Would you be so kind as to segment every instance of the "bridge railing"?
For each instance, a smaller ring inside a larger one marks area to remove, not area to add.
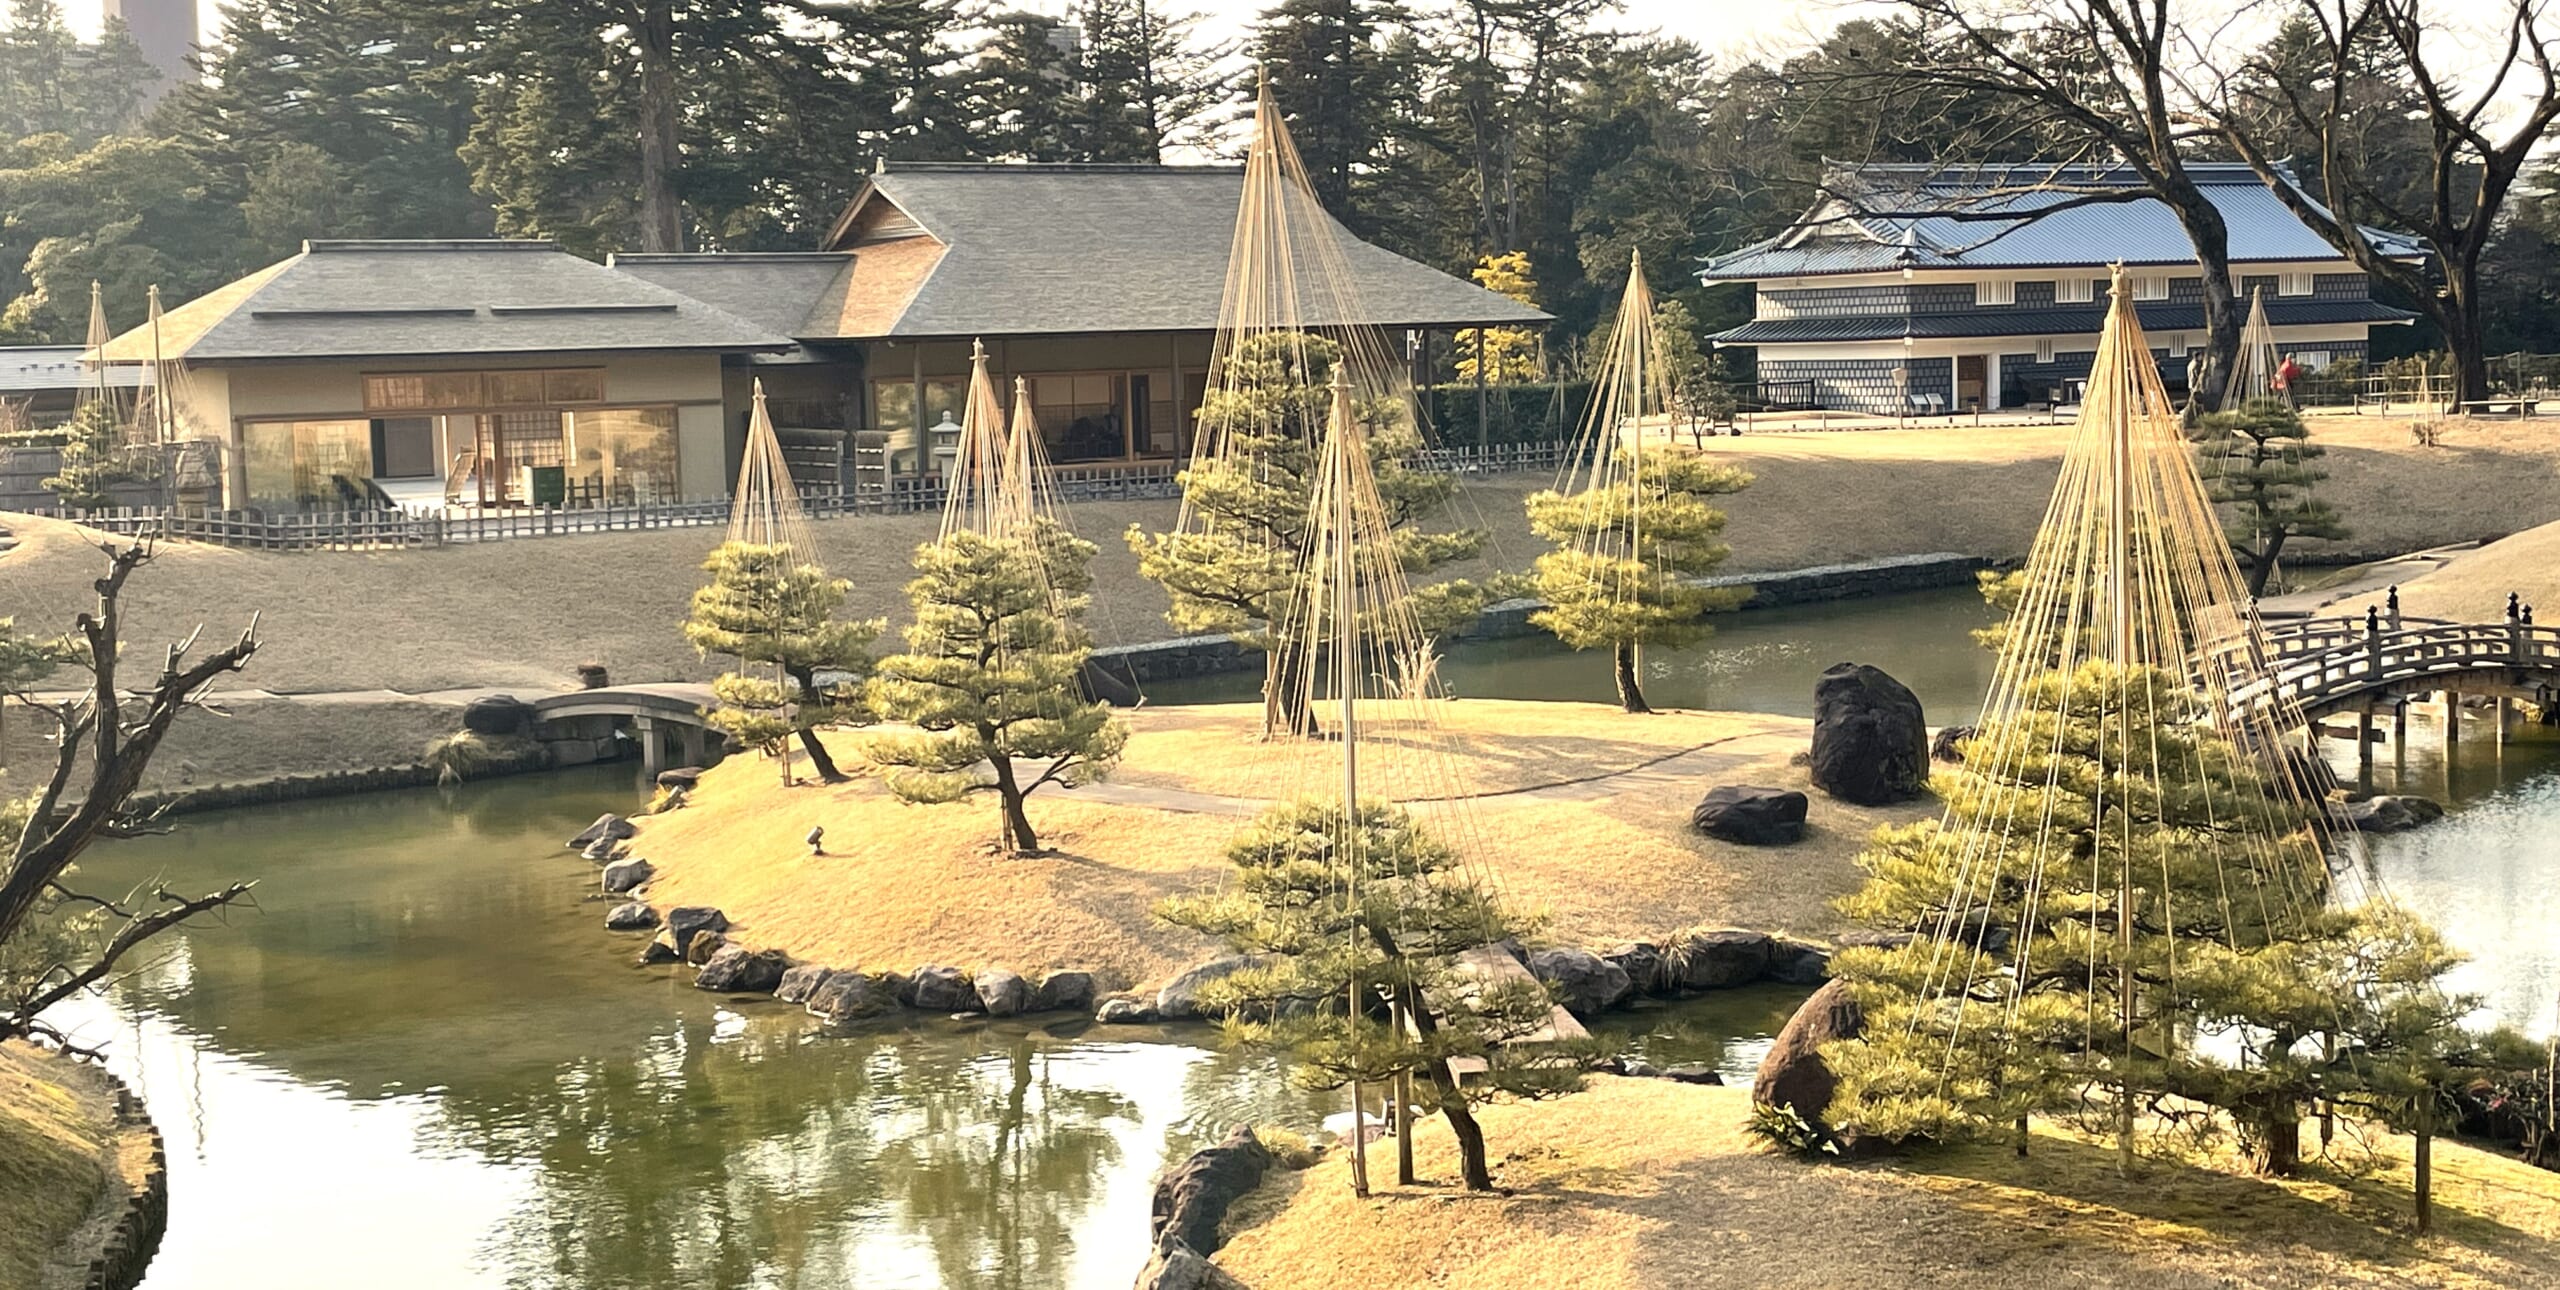
[[[2279,653],[2270,666],[2230,694],[2234,707],[2251,711],[2276,702],[2307,709],[2347,695],[2432,676],[2499,668],[2560,674],[2560,628],[2495,622],[2482,624],[2429,623],[2379,632],[2363,632],[2323,650]]]

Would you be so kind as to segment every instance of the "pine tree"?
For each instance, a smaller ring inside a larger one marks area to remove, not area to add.
[[[865,717],[862,684],[872,665],[870,647],[886,625],[880,620],[847,622],[835,619],[850,583],[830,577],[816,565],[796,562],[792,547],[731,541],[715,549],[703,565],[712,581],[695,592],[683,635],[700,653],[737,658],[742,668],[714,682],[720,705],[709,713],[709,723],[746,745],[782,752],[786,783],[789,775],[786,741],[795,734],[821,780],[833,783],[845,778],[817,733],[820,728]],[[778,679],[751,675],[747,669],[757,664],[772,667]]]
[[[1458,329],[1453,340],[1456,379],[1463,383],[1484,382],[1493,384],[1530,383],[1542,378],[1536,334],[1528,328]],[[1525,305],[1535,306],[1536,285],[1526,251],[1513,251],[1483,257],[1471,273],[1477,284]]]
[[[1832,965],[1866,1010],[1865,1039],[1825,1050],[1839,1083],[1825,1121],[1886,1139],[1950,1139],[2007,1127],[2028,1114],[2075,1114],[2177,1098],[2226,1110],[2263,1169],[2284,1173],[2299,1159],[2298,1125],[2309,1103],[2398,1086],[2443,1056],[2454,1021],[2474,1006],[2439,985],[2453,958],[2421,923],[2387,906],[2333,907],[2325,853],[2306,808],[2276,786],[2258,760],[2210,731],[2194,693],[2170,673],[2093,662],[2034,681],[2021,716],[1975,734],[1964,766],[1937,779],[1945,818],[1881,831],[1859,862],[1869,879],[1841,908],[1858,922],[1916,936],[1898,948],[1845,950]]]
[[[2307,428],[2291,405],[2279,398],[2252,398],[2235,411],[2202,417],[2198,442],[2198,466],[2212,500],[2233,510],[2224,523],[2234,552],[2244,567],[2252,596],[2263,596],[2289,538],[2335,539],[2350,535],[2335,510],[2314,495],[2314,487],[2327,473],[2309,463],[2325,455],[2325,449],[2309,441]]]
[[[882,659],[868,689],[873,710],[885,720],[912,725],[918,733],[877,736],[868,750],[894,794],[913,802],[949,802],[988,786],[1000,796],[1003,846],[1013,856],[1038,854],[1041,845],[1025,811],[1025,799],[1047,783],[1071,788],[1107,776],[1126,740],[1126,728],[1106,704],[1084,700],[1079,684],[1091,647],[1081,621],[1094,548],[1046,520],[1036,520],[1034,537],[1002,540],[963,530],[917,548],[915,578],[906,589],[917,618],[907,633],[910,651]],[[992,768],[992,786],[977,782],[979,765]]]
[[[1419,1076],[1459,1144],[1464,1185],[1472,1191],[1492,1188],[1486,1143],[1469,1104],[1504,1094],[1532,1096],[1572,1090],[1580,1081],[1583,1053],[1553,1045],[1531,1048],[1516,1044],[1549,1022],[1552,998],[1534,979],[1483,986],[1466,978],[1455,956],[1531,930],[1463,869],[1458,856],[1397,805],[1364,800],[1347,830],[1341,801],[1305,800],[1271,807],[1229,844],[1228,857],[1238,871],[1230,888],[1216,895],[1167,901],[1158,911],[1170,921],[1220,938],[1267,961],[1202,987],[1203,1007],[1227,1013],[1232,1036],[1287,1048],[1297,1061],[1292,1074],[1313,1088],[1385,1082],[1401,1074]],[[1483,1062],[1485,1073],[1462,1086],[1449,1071],[1452,1058]]]
[[[1181,477],[1187,506],[1212,522],[1206,530],[1149,534],[1133,526],[1126,535],[1143,575],[1165,587],[1171,599],[1170,622],[1185,633],[1225,633],[1245,646],[1275,655],[1267,680],[1266,733],[1303,730],[1306,718],[1297,704],[1311,643],[1291,637],[1284,625],[1314,536],[1309,517],[1321,433],[1332,402],[1328,382],[1340,356],[1340,346],[1319,336],[1275,332],[1249,338],[1227,356],[1225,378],[1211,386],[1198,416],[1199,434],[1226,437],[1225,452],[1194,464]],[[1367,428],[1371,464],[1403,568],[1419,574],[1478,554],[1487,536],[1480,530],[1422,532],[1417,525],[1444,509],[1456,490],[1455,478],[1412,467],[1423,440],[1401,409],[1373,403],[1355,411]],[[1450,582],[1414,590],[1421,629],[1431,636],[1454,629],[1483,608],[1485,590],[1467,582]]]
[[[140,478],[125,445],[125,427],[118,422],[113,404],[105,399],[82,404],[65,424],[58,473],[41,482],[66,507],[85,512],[105,508],[112,503],[111,488]]]
[[[1409,20],[1401,0],[1280,0],[1260,14],[1247,39],[1248,58],[1265,73],[1320,203],[1360,235],[1376,231],[1372,193],[1382,187],[1379,178],[1392,124],[1417,75],[1407,47],[1388,38]]]
[[[1700,585],[1694,580],[1722,565],[1730,550],[1717,540],[1726,516],[1706,499],[1739,491],[1751,482],[1749,474],[1693,451],[1667,446],[1646,454],[1633,478],[1567,495],[1550,490],[1531,495],[1526,501],[1531,529],[1558,548],[1537,558],[1532,573],[1536,596],[1547,603],[1530,618],[1573,649],[1611,648],[1618,693],[1627,713],[1649,712],[1636,665],[1636,649],[1643,645],[1677,646],[1694,642],[1712,633],[1703,615],[1739,606],[1748,594]]]

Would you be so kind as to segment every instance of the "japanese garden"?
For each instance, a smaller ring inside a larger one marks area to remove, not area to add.
[[[1907,0],[1738,12],[1636,0],[1023,0],[587,0],[532,6],[396,0],[14,0],[0,16],[0,1290],[262,1287],[1599,1287],[1934,1284],[2522,1286],[2560,1278],[2560,619],[2560,342],[2560,19],[2535,0],[2436,9],[2410,0]]]

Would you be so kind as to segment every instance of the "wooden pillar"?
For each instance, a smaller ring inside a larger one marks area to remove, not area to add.
[[[1489,444],[1489,402],[1486,367],[1487,352],[1486,335],[1488,328],[1480,326],[1475,329],[1475,379],[1478,420],[1476,442],[1479,447]]]
[[[911,383],[911,398],[915,451],[913,474],[919,478],[923,477],[931,446],[927,440],[926,428],[929,423],[926,410],[926,388],[924,342],[912,342]]]
[[[2459,693],[2451,690],[2441,692],[2443,704],[2443,742],[2448,771],[2450,772],[2460,738],[2461,703]]]
[[[654,717],[643,715],[632,718],[634,732],[641,752],[643,774],[652,778],[667,767],[665,758],[665,739]]]
[[[2358,747],[2358,790],[2370,794],[2374,788],[2373,775],[2374,766],[2373,743],[2377,732],[2375,699],[2368,697],[2357,714],[2356,736]]]
[[[2407,750],[2407,736],[2409,699],[2404,695],[2394,700],[2393,714],[2392,741],[2394,752],[2395,786],[2405,777]]]

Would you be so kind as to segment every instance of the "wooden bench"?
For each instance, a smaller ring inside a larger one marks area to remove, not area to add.
[[[2511,409],[2515,419],[2524,419],[2536,414],[2540,404],[2559,396],[2530,394],[2459,401],[2456,406],[2470,415],[2486,415],[2497,409]]]

